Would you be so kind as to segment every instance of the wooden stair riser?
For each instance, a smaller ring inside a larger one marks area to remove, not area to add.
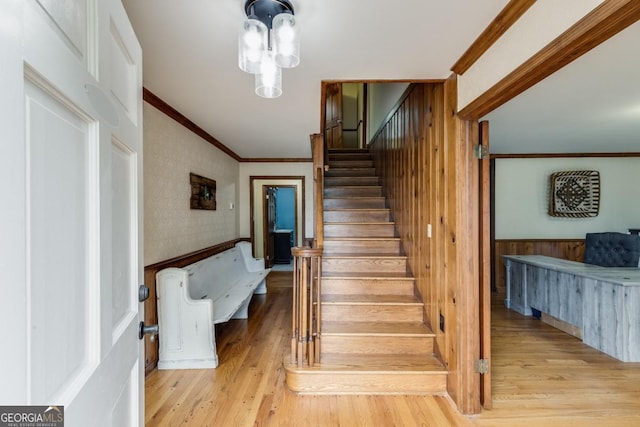
[[[323,203],[323,208],[327,210],[342,209],[377,209],[386,208],[386,202],[384,197],[353,197],[349,198],[324,198]]]
[[[303,394],[441,394],[446,393],[447,372],[407,372],[403,371],[379,373],[341,372],[335,372],[319,370],[302,370],[295,372],[287,367],[287,384],[291,390]]]
[[[333,167],[324,173],[324,177],[355,177],[376,176],[375,168],[341,168]]]
[[[346,177],[325,177],[324,182],[324,187],[326,188],[336,186],[377,186],[380,182],[378,176],[358,176]]]
[[[395,273],[406,274],[407,269],[406,262],[406,258],[402,257],[364,257],[360,258],[350,257],[329,257],[325,256],[322,260],[322,268],[324,273],[355,273],[360,272],[365,274],[386,273]]]
[[[332,278],[322,277],[322,290],[323,294],[353,295],[404,295],[409,296],[414,295],[414,280],[396,279],[337,278]]]
[[[324,228],[324,238],[339,237],[395,237],[395,228],[394,223],[325,223]]]
[[[423,319],[423,307],[419,304],[370,304],[322,303],[322,321],[362,322],[374,319],[379,322],[421,322]]]
[[[337,240],[333,240],[330,238],[325,238],[324,243],[324,253],[328,255],[335,254],[375,254],[400,255],[400,243],[399,239],[395,238],[365,239],[359,240],[354,239],[350,240],[348,238]]]
[[[321,338],[322,343],[321,348],[322,353],[351,354],[363,353],[372,354],[432,354],[434,347],[434,336],[353,336],[323,334]]]
[[[328,158],[328,162],[337,161],[368,161],[372,160],[372,155],[366,152],[364,153],[349,153],[335,154],[331,153]]]
[[[324,192],[324,196],[328,198],[355,197],[382,197],[382,187],[378,186],[341,186],[339,187],[325,187]]]
[[[386,222],[390,221],[390,211],[387,209],[342,209],[338,210],[325,210],[323,213],[323,219],[325,223],[338,222],[342,223],[347,222]]]
[[[368,159],[360,160],[332,160],[330,159],[328,163],[330,169],[333,168],[373,168],[374,166],[372,160],[366,160]]]
[[[358,154],[370,154],[370,151],[366,148],[329,148],[327,151],[330,156],[337,154],[338,155],[345,154],[349,154],[353,153]]]

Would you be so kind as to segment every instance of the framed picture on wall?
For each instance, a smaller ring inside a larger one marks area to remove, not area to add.
[[[600,194],[600,175],[598,171],[590,170],[580,170],[578,171],[562,171],[556,172],[550,175],[549,215],[555,217],[582,218],[595,217],[599,214]]]
[[[216,181],[214,180],[190,173],[190,184],[191,188],[190,207],[191,209],[212,210],[216,210]]]

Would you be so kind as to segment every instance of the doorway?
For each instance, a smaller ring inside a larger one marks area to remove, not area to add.
[[[364,149],[384,124],[387,120],[387,115],[400,99],[410,84],[408,81],[332,81],[322,83],[322,94],[321,125],[324,132],[327,149]]]
[[[267,261],[267,253],[269,249],[264,246],[269,242],[267,238],[270,225],[267,216],[269,208],[269,201],[266,197],[270,188],[290,188],[284,192],[294,190],[294,224],[290,238],[291,246],[302,246],[304,237],[303,230],[305,222],[305,176],[250,176],[250,210],[251,236],[255,258],[265,258],[265,266],[274,265],[278,270],[282,264],[273,264],[274,259],[271,253]],[[291,223],[289,214],[289,218],[280,218],[279,230],[288,230]],[[272,229],[278,230],[276,223],[276,204],[272,208]],[[287,206],[286,196],[280,195],[281,205]]]
[[[263,202],[263,243],[265,263],[268,268],[274,267],[274,265],[290,266],[292,261],[291,250],[297,240],[297,186],[289,185],[282,186],[262,185]]]
[[[333,149],[358,149],[366,146],[367,96],[368,84],[361,82],[337,82],[327,84],[325,88],[324,116],[323,125],[327,147]]]

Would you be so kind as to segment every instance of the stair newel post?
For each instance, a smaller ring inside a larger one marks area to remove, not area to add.
[[[326,148],[323,134],[311,134],[311,146],[313,165],[314,193],[314,214],[315,242],[314,247],[319,248],[323,248],[323,237],[324,233],[323,228],[323,187],[324,171],[329,167],[325,164],[329,157],[325,154]]]
[[[320,315],[320,292],[319,287],[320,275],[321,250],[307,247],[296,247],[291,249],[294,259],[293,292],[294,296],[293,319],[292,362],[301,367],[305,364],[312,367],[319,357]]]

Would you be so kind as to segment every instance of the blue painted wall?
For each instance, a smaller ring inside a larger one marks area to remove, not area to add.
[[[276,190],[276,229],[289,229],[293,230],[293,236],[294,246],[296,241],[295,230],[295,188],[282,188],[278,187]]]

